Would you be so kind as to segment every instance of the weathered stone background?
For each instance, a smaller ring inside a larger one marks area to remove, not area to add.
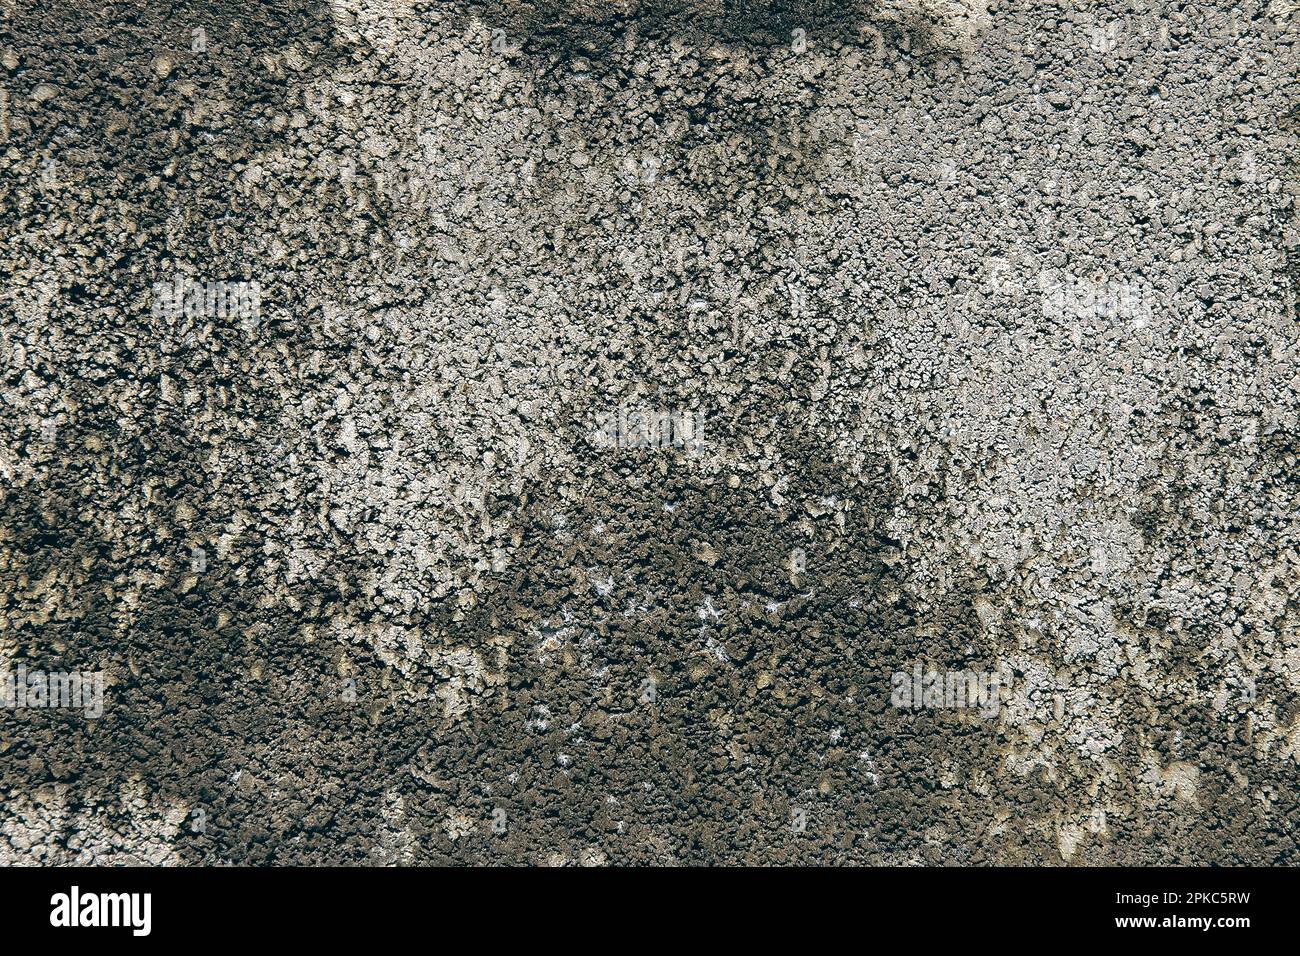
[[[1294,5],[834,2],[419,3],[402,0],[46,4],[3,0],[0,212],[0,666],[106,672],[104,717],[54,710],[0,711],[0,863],[1298,863],[1300,632],[1296,25]],[[890,706],[891,673],[920,664],[1004,675],[1000,715]],[[262,284],[260,319],[155,316],[152,287],[176,276]],[[616,408],[687,409],[705,420],[699,447],[616,448],[591,440],[595,421]],[[1140,309],[1060,309],[1042,291],[1062,276],[1141,292]]]

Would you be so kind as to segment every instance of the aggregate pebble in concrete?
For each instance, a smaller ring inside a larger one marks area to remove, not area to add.
[[[0,711],[0,863],[472,863],[1281,864],[1299,861],[1298,403],[1296,10],[1293,4],[863,2],[282,1],[258,5],[191,1],[117,6],[0,3],[0,243],[0,668],[103,673],[103,716],[35,707]],[[996,710],[896,705],[897,676],[916,668],[996,679]]]

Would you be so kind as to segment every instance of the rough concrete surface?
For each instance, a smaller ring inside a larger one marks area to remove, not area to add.
[[[586,0],[319,0],[56,3],[0,0],[0,670],[102,678],[102,714],[14,688],[0,714],[0,863],[339,864],[1294,864],[1300,861],[1300,323],[1297,314],[1297,22],[1294,2],[1015,4],[977,0]],[[969,676],[977,695],[930,694],[932,673]]]

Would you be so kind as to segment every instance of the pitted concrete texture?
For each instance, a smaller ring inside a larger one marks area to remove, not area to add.
[[[1293,864],[1300,861],[1300,537],[1296,7],[1292,3],[1011,5],[974,0],[619,2],[336,0],[58,5],[3,0],[0,64],[4,284],[0,358],[0,671],[103,673],[103,714],[13,703],[0,713],[0,863]],[[923,692],[900,701],[899,681],[930,672],[971,674],[996,693],[977,707]]]

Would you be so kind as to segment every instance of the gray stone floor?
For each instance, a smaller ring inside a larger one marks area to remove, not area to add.
[[[563,2],[363,0],[40,5],[0,1],[0,671],[20,675],[0,714],[0,863],[730,863],[1019,864],[1298,863],[1300,740],[1300,325],[1297,313],[1297,25],[1295,4],[906,2]],[[102,681],[94,704],[50,691],[53,673]]]

